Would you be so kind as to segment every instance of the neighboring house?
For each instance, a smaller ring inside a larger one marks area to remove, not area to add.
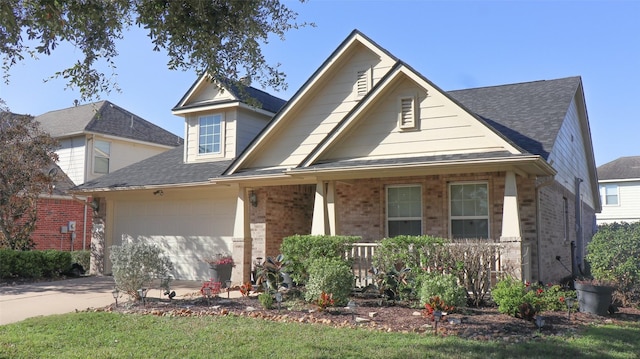
[[[159,155],[79,186],[79,193],[101,197],[100,218],[106,222],[104,235],[94,238],[96,272],[111,273],[108,257],[109,247],[127,241],[147,241],[160,245],[175,263],[175,278],[203,280],[210,276],[204,257],[219,250],[229,250],[235,258],[234,282],[247,281],[254,258],[277,254],[283,237],[295,234],[323,234],[356,235],[369,242],[401,234],[424,234],[456,238],[484,238],[502,243],[505,249],[501,266],[523,279],[550,282],[570,275],[567,266],[577,271],[583,261],[584,247],[593,235],[595,213],[601,209],[592,144],[581,78],[576,77],[446,92],[359,32],[354,30],[282,108],[278,100],[249,86],[248,90],[263,106],[252,107],[232,89],[222,90],[200,77],[172,111],[186,120],[185,146]]]
[[[56,152],[59,157],[57,172],[57,184],[52,193],[41,195],[38,204],[36,229],[32,236],[38,250],[53,249],[69,250],[90,249],[94,207],[97,208],[99,202],[93,202],[90,197],[70,195],[67,190],[74,186],[176,147],[183,143],[181,138],[107,101],[99,102],[45,113],[35,118],[40,124],[41,128],[59,141],[60,147]]]
[[[181,145],[183,141],[180,137],[171,133],[108,101],[98,102],[45,113],[36,117],[42,128],[59,141],[60,147],[57,153],[59,157],[58,165],[76,185],[95,179],[101,176]]]
[[[601,213],[597,214],[597,225],[618,222],[633,222],[640,221],[640,156],[631,156],[629,157],[622,157],[600,166],[597,169],[602,205],[602,209]]]

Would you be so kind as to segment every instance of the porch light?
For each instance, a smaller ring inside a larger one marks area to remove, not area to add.
[[[212,290],[211,287],[207,286],[204,288],[204,292],[206,299],[207,297],[207,305],[210,305],[210,298],[212,294]]]
[[[277,303],[278,309],[279,312],[281,308],[281,303],[283,299],[282,294],[281,292],[276,292],[275,297]]]
[[[113,297],[115,301],[115,306],[118,307],[118,303],[119,291],[117,287],[115,287],[111,294],[112,294]]]
[[[437,335],[438,331],[438,324],[441,320],[443,314],[442,311],[438,310],[437,310],[433,312],[434,321],[435,325],[435,335]]]
[[[249,201],[253,207],[257,207],[258,201],[256,193],[252,189],[249,194]]]

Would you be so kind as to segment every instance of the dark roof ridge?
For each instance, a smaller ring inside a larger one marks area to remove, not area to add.
[[[538,80],[525,81],[513,83],[507,83],[496,85],[491,85],[475,87],[455,89],[456,90],[447,90],[444,92],[452,92],[461,91],[476,90],[492,88],[504,87],[511,86],[531,84],[538,83],[556,81],[571,79],[580,79],[582,76],[577,75],[575,76],[568,76],[559,78],[555,78]]]

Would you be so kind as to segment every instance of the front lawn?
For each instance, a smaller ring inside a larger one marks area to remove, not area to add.
[[[591,326],[578,336],[568,337],[542,335],[536,340],[515,344],[469,340],[456,337],[436,337],[431,334],[404,334],[296,323],[283,323],[233,316],[169,317],[101,312],[83,312],[30,319],[18,323],[0,326],[0,358],[244,358],[261,357],[294,358],[513,358],[521,357],[536,358],[578,357],[583,358],[636,358],[640,350],[640,322],[618,325]]]

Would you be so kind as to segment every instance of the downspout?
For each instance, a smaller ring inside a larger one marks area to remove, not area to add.
[[[83,242],[82,249],[83,251],[86,250],[86,237],[87,233],[86,229],[87,223],[87,212],[88,202],[87,204],[88,199],[88,197],[84,202],[84,209],[83,228]]]
[[[576,233],[576,256],[571,260],[575,260],[578,271],[582,276],[583,273],[583,265],[584,243],[582,236],[582,205],[580,185],[583,181],[583,179],[576,177],[575,180],[575,219],[576,223],[575,227]]]
[[[541,206],[540,201],[540,191],[543,187],[547,187],[553,183],[554,177],[552,176],[548,176],[544,177],[540,177],[536,178],[535,194],[536,198],[535,200],[536,206],[536,214],[537,218],[536,223],[536,232],[537,240],[536,238],[537,270],[537,276],[539,282],[542,277],[541,256],[540,254],[541,240],[541,233],[540,235],[542,217],[540,209]]]

